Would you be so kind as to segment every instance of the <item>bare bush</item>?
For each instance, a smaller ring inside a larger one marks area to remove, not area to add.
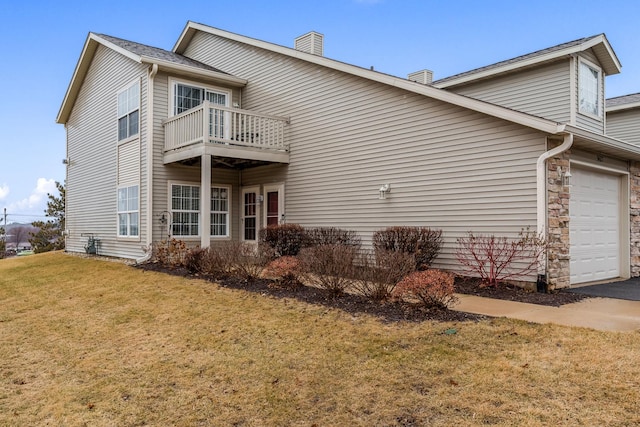
[[[454,283],[454,276],[450,273],[434,269],[429,270],[413,272],[398,283],[393,293],[395,297],[402,298],[407,297],[417,299],[424,307],[446,309],[456,301]]]
[[[501,282],[508,280],[522,280],[536,273],[546,251],[548,244],[544,238],[527,229],[520,232],[517,239],[510,239],[493,235],[476,235],[469,231],[466,237],[457,239],[456,258],[467,274],[480,277],[485,286],[496,286]]]
[[[358,293],[366,297],[375,301],[382,301],[390,298],[397,283],[404,277],[415,270],[415,263],[413,255],[408,253],[391,251],[379,251],[375,256],[369,252],[363,252],[360,256],[353,283],[353,289]]]
[[[306,281],[321,288],[329,291],[336,295],[342,294],[349,285],[354,274],[354,268],[356,259],[358,255],[358,247],[349,245],[335,244],[324,244],[326,245],[313,246],[303,249],[300,253],[300,258]]]
[[[305,237],[305,229],[301,226],[297,224],[281,224],[279,225],[272,225],[262,229],[259,232],[259,241],[261,245],[266,245],[272,248],[276,256],[296,256],[304,245]]]
[[[415,264],[417,269],[427,269],[438,255],[441,249],[443,241],[441,230],[422,227],[396,226],[377,231],[373,234],[373,245],[376,251],[384,252],[389,251],[405,252],[413,255],[415,259]]]
[[[185,242],[179,239],[171,238],[171,239],[153,243],[151,246],[151,260],[164,266],[172,268],[183,267],[189,250],[187,247]]]
[[[287,288],[296,288],[302,285],[301,280],[300,282],[301,269],[300,261],[296,257],[288,256],[283,256],[269,262],[262,272],[261,276],[275,280],[277,285]]]
[[[315,227],[311,228],[307,228],[305,232],[306,238],[306,246],[338,245],[344,245],[357,247],[361,247],[361,239],[357,232],[350,230],[346,230],[334,227]]]

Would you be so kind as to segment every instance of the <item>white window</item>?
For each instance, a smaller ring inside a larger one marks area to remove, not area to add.
[[[199,105],[205,100],[217,105],[227,106],[229,93],[199,86],[195,84],[189,84],[178,82],[174,83],[173,114],[176,115],[195,107]]]
[[[171,187],[171,202],[172,224],[172,235],[177,236],[199,236],[200,191],[199,186],[173,184]]]
[[[229,221],[230,191],[229,187],[211,187],[211,218],[210,235],[216,237],[229,237]]]
[[[601,116],[600,97],[600,70],[595,67],[588,64],[580,60],[579,65],[579,109],[580,113],[584,113],[596,116]]]
[[[139,188],[137,184],[133,186],[118,188],[118,236],[139,236]]]
[[[135,82],[118,93],[118,141],[122,140],[138,134],[139,130],[139,118],[140,88],[139,82]]]

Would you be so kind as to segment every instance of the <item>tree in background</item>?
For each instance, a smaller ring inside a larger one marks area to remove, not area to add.
[[[55,220],[39,221],[32,222],[33,226],[39,228],[39,232],[33,233],[29,241],[35,253],[47,252],[47,251],[64,249],[65,245],[65,241],[63,233],[65,229],[65,189],[64,185],[56,181],[56,185],[59,195],[57,197],[49,193],[48,196],[47,209],[44,211],[47,216]]]
[[[14,243],[16,250],[20,248],[21,243],[28,241],[30,242],[29,236],[34,234],[37,230],[35,226],[23,225],[11,227],[10,233],[12,233],[8,235],[10,242]]]

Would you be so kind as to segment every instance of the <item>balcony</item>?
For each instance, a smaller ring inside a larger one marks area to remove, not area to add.
[[[199,157],[204,154],[220,158],[262,162],[289,163],[289,150],[285,140],[285,126],[288,122],[288,118],[261,114],[250,111],[224,107],[207,101],[198,106],[168,119],[163,122],[165,132],[164,159],[165,164],[184,161]]]

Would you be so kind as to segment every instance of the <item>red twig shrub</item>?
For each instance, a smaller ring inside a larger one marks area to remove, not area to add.
[[[355,291],[365,297],[375,301],[383,301],[390,298],[396,285],[401,279],[415,270],[415,262],[412,255],[404,252],[385,251],[374,256],[369,252],[361,253],[355,269],[355,275],[352,286]]]
[[[520,232],[517,239],[510,239],[493,235],[476,235],[470,232],[464,237],[457,239],[457,247],[455,253],[456,258],[467,274],[480,277],[485,286],[496,286],[501,282],[507,280],[522,280],[535,274],[547,249],[548,245],[544,238],[527,229]]]
[[[296,256],[303,246],[305,239],[305,229],[301,226],[297,224],[281,224],[279,225],[272,225],[262,229],[259,232],[259,242],[263,245],[271,247],[274,251],[276,256]]]
[[[450,273],[434,269],[429,270],[413,272],[400,281],[394,290],[393,295],[398,298],[408,297],[417,299],[425,306],[431,308],[440,308],[445,309],[458,300],[454,294],[454,276]]]
[[[290,256],[283,256],[269,262],[262,272],[261,276],[264,277],[276,280],[276,283],[281,286],[291,288],[295,288],[301,285],[300,279],[301,269],[299,260],[297,258]]]
[[[425,227],[418,227],[396,226],[377,231],[373,235],[373,245],[376,252],[395,251],[408,253],[414,255],[415,261],[416,269],[427,269],[438,255],[441,249],[443,241],[442,236],[442,230]]]
[[[310,283],[327,290],[336,295],[342,294],[350,284],[354,275],[355,262],[358,255],[359,248],[355,246],[336,244],[331,245],[327,244],[305,248],[300,253],[301,266],[305,274],[305,280]]]

